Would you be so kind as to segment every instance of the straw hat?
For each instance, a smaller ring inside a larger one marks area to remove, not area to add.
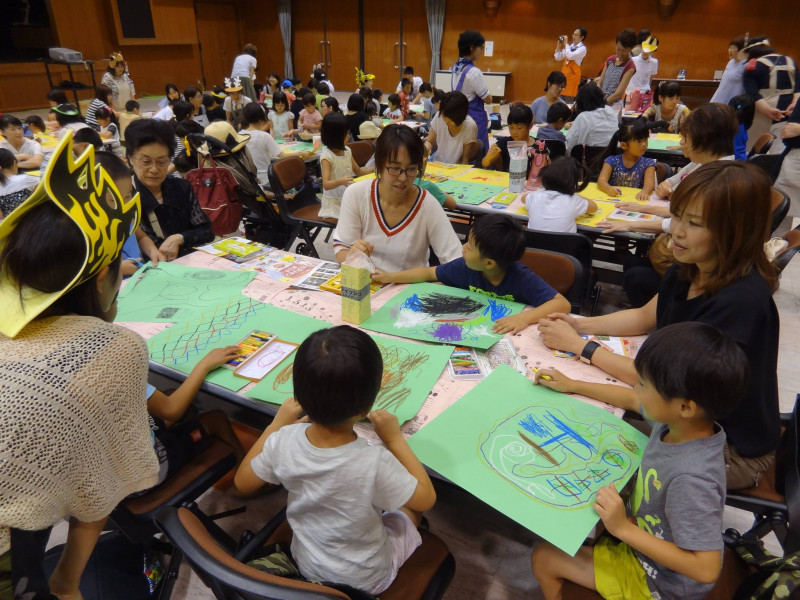
[[[381,133],[381,129],[371,121],[363,121],[359,127],[359,133],[358,137],[362,140],[371,139],[375,139],[379,137]]]
[[[641,45],[643,52],[651,53],[655,52],[659,46],[659,41],[657,37],[650,35]]]
[[[205,135],[215,138],[230,148],[233,153],[240,151],[247,143],[250,139],[249,135],[237,133],[231,125],[225,121],[215,121],[208,125],[204,131]],[[218,155],[221,153],[210,151],[206,142],[198,150],[205,154],[214,154]]]

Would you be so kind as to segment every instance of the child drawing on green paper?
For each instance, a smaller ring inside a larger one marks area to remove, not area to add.
[[[378,271],[373,274],[373,280],[384,283],[397,283],[440,282],[450,286],[465,289],[495,298],[528,304],[535,308],[517,314],[493,319],[492,331],[499,334],[516,333],[554,312],[569,311],[569,302],[560,294],[520,261],[525,251],[525,236],[520,224],[507,215],[487,215],[476,221],[463,248],[463,257],[435,267],[421,267],[393,273]]]
[[[616,386],[573,381],[556,370],[540,370],[536,382],[558,391],[581,393],[642,414],[653,428],[642,458],[639,475],[631,499],[631,515],[635,521],[629,520],[623,500],[614,486],[603,487],[597,492],[594,507],[610,536],[602,536],[593,547],[583,546],[573,558],[545,541],[534,549],[531,566],[547,600],[560,599],[565,579],[598,591],[604,598],[676,598],[700,600],[711,590],[721,570],[723,543],[721,534],[726,485],[725,433],[715,421],[736,405],[746,387],[749,368],[746,356],[734,341],[710,325],[697,322],[685,322],[658,329],[645,341],[634,362],[640,380],[633,390]]]

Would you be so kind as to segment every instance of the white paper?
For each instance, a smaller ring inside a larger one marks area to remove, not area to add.
[[[274,340],[260,349],[237,369],[236,374],[246,378],[261,380],[276,366],[296,349],[297,345],[278,340]]]
[[[482,54],[486,57],[491,57],[493,54],[493,41],[486,41],[485,43],[484,54]]]

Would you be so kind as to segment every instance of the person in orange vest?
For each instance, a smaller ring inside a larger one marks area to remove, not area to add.
[[[572,34],[572,43],[567,44],[567,35],[559,36],[554,55],[555,60],[563,61],[561,70],[567,78],[567,82],[562,94],[563,99],[568,102],[573,101],[577,93],[578,86],[581,78],[581,65],[586,55],[587,50],[584,43],[587,32],[584,27],[577,27]]]

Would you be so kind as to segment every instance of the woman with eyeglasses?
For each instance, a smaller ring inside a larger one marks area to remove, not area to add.
[[[547,77],[546,84],[544,89],[545,95],[536,98],[531,105],[534,117],[534,124],[547,123],[547,113],[550,107],[557,102],[565,102],[561,97],[562,93],[567,83],[567,78],[561,71],[553,71]]]
[[[134,171],[134,187],[140,194],[142,206],[141,229],[156,245],[168,261],[191,251],[193,247],[210,242],[214,239],[209,220],[201,208],[190,184],[183,179],[167,176],[175,148],[175,135],[168,122],[151,119],[142,119],[131,123],[126,131],[126,143],[127,155]]]
[[[350,254],[360,251],[369,256],[375,269],[392,272],[428,265],[430,247],[443,264],[462,256],[460,242],[442,208],[434,197],[413,183],[423,169],[424,149],[422,142],[412,129],[403,125],[393,124],[387,126],[377,139],[375,155],[376,178],[351,184],[344,193],[337,227],[334,233],[334,249],[337,261],[344,262]]]

